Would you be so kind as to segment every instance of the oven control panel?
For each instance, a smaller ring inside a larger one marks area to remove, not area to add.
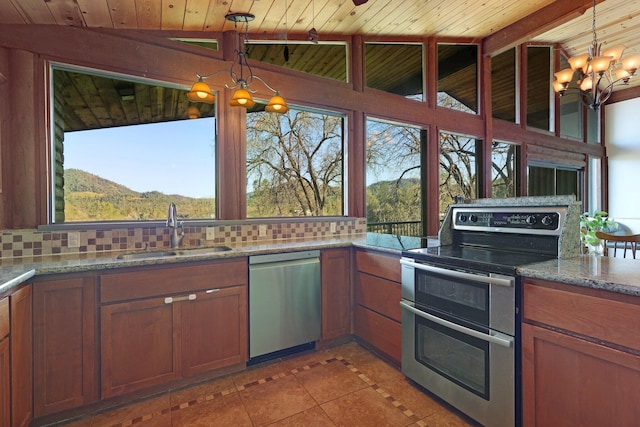
[[[544,208],[530,208],[521,210],[512,208],[497,208],[493,209],[481,208],[454,208],[453,213],[453,228],[457,229],[483,231],[526,232],[528,231],[534,233],[542,232],[546,233],[559,231],[565,213],[564,209]]]

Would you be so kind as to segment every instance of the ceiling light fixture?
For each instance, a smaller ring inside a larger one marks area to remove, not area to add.
[[[215,96],[209,85],[203,81],[223,72],[229,73],[232,83],[231,85],[225,84],[226,89],[236,89],[229,104],[231,106],[240,106],[246,108],[252,108],[255,104],[251,94],[257,92],[249,87],[255,79],[263,83],[265,87],[275,94],[265,108],[265,111],[285,114],[288,110],[286,103],[280,95],[279,91],[275,89],[260,77],[254,74],[250,66],[247,62],[244,47],[245,44],[248,40],[248,23],[256,18],[254,15],[249,13],[230,13],[225,16],[225,19],[234,23],[235,35],[237,39],[237,47],[234,60],[230,69],[226,70],[220,70],[208,75],[204,75],[196,74],[198,79],[193,85],[187,95],[188,99],[193,102],[202,102],[211,104],[215,102]],[[238,31],[238,23],[244,23],[245,27],[243,39]]]
[[[593,1],[593,15],[592,26],[593,40],[586,53],[568,59],[570,67],[554,73],[555,79],[552,83],[555,92],[562,96],[570,89],[579,91],[581,101],[596,111],[612,94],[615,86],[627,85],[630,79],[635,73],[640,64],[640,55],[636,54],[621,59],[625,47],[621,45],[602,50],[602,45],[598,41],[596,33],[596,0]],[[580,70],[581,76],[578,82],[579,88],[569,88],[575,70]]]

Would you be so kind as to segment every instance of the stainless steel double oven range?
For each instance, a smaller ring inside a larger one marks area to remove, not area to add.
[[[406,250],[402,254],[402,370],[405,375],[483,425],[494,427],[520,425],[519,356],[519,289],[516,272],[518,266],[558,257],[558,240],[566,214],[566,207],[478,207],[455,205],[450,209],[440,234],[441,246]]]

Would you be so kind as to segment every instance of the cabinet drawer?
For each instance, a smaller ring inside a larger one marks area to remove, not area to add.
[[[611,296],[616,299],[609,299],[604,296],[608,292],[602,291],[597,295],[573,292],[569,289],[543,286],[524,282],[524,295],[523,314],[525,321],[534,321],[600,340],[634,349],[640,350],[640,302],[637,296],[633,301],[626,302],[619,299],[620,295]]]
[[[9,335],[10,328],[9,315],[9,297],[4,297],[0,302],[0,340]]]
[[[401,310],[399,305],[401,297],[401,287],[398,283],[362,272],[356,273],[355,296],[356,303],[367,307],[383,315],[391,318],[399,322],[401,319]]]
[[[187,292],[198,290],[244,285],[248,284],[248,267],[246,258],[234,258],[234,259],[191,265],[177,265],[156,267],[126,271],[121,270],[117,272],[100,275],[100,302],[105,303]]]
[[[358,250],[356,253],[356,265],[358,270],[396,282],[400,283],[401,279],[401,270],[399,260],[400,258],[396,256]]]
[[[401,327],[400,323],[378,314],[359,305],[354,309],[354,326],[355,334],[359,337],[390,357],[396,364],[400,365],[401,353]]]

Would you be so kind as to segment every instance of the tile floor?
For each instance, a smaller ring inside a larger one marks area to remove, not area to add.
[[[353,341],[333,348],[296,355],[250,367],[245,371],[177,390],[59,425],[71,427],[118,427],[133,426],[148,427],[193,426],[255,427],[262,426],[278,427],[295,426],[315,427],[400,426],[422,427],[451,426],[473,426],[471,422],[419,389],[405,378],[399,370],[385,362]]]

